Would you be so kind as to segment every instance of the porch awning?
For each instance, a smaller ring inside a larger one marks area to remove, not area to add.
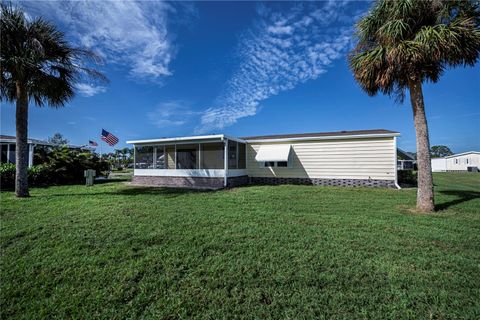
[[[261,162],[284,161],[288,161],[291,148],[291,145],[262,145],[259,149],[255,158],[256,161]]]

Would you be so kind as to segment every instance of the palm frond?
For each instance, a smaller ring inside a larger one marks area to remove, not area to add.
[[[16,84],[20,82],[26,85],[30,97],[39,107],[47,104],[53,107],[61,107],[74,96],[74,89],[76,84],[81,81],[96,81],[105,83],[109,81],[105,75],[95,68],[103,62],[98,55],[86,49],[72,46],[66,41],[64,34],[48,21],[42,18],[31,21],[26,20],[22,11],[14,6],[1,3],[1,10],[0,65],[1,69],[0,100],[14,101],[16,97]]]
[[[355,47],[349,55],[350,66],[358,83],[369,95],[374,95],[379,92],[396,96],[398,100],[403,100],[406,87],[411,79],[436,82],[448,66],[473,65],[478,61],[480,54],[480,1],[444,0],[423,1],[405,0],[379,0],[373,6],[370,12],[358,22],[356,33],[358,41]]]

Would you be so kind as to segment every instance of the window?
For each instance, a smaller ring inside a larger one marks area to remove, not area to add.
[[[289,167],[289,163],[286,161],[281,161],[273,162],[275,161],[270,161],[268,162],[264,162],[264,166],[267,167],[282,167],[286,168]]]
[[[201,155],[201,169],[224,169],[224,143],[206,143],[201,145],[202,150]]]
[[[177,154],[176,152],[177,160],[176,158],[177,165],[177,169],[197,169],[197,151],[198,145],[177,145]]]
[[[455,164],[459,164],[459,159],[455,159]]]
[[[14,144],[10,144],[9,147],[10,150],[8,162],[13,163],[17,162],[16,161],[16,145]]]
[[[153,147],[151,146],[136,146],[135,149],[135,168],[138,169],[152,169],[153,167]]]
[[[7,160],[7,156],[8,144],[2,144],[1,147],[1,156],[0,163],[5,163],[9,162]]]
[[[228,143],[228,169],[237,169],[237,142],[229,140]]]
[[[469,159],[467,157],[466,162],[466,164],[469,164]]]
[[[246,169],[246,144],[242,143],[238,143],[238,169]]]

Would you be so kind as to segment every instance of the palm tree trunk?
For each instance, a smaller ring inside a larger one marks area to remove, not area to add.
[[[414,124],[416,132],[417,161],[418,171],[417,209],[422,212],[430,212],[434,211],[434,204],[433,181],[431,167],[431,163],[430,148],[428,128],[424,106],[424,101],[421,81],[417,80],[412,80],[409,84],[410,92],[410,96],[414,119]]]
[[[15,192],[17,197],[29,197],[28,184],[28,159],[29,155],[28,144],[28,95],[25,87],[22,83],[17,83],[16,88],[17,99],[16,100],[16,169]]]

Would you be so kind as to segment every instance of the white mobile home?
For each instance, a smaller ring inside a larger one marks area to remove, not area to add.
[[[283,183],[348,186],[397,187],[397,167],[396,138],[400,133],[383,129],[369,130],[278,135],[254,136],[239,138],[223,135],[214,135],[127,141],[135,147],[135,161],[133,184],[184,187],[218,188],[249,184],[279,184]]]
[[[0,144],[1,152],[0,163],[15,163],[16,159],[15,152],[16,154],[16,137],[14,136],[0,135]],[[36,146],[51,146],[54,145],[46,141],[35,139],[28,138],[27,142],[28,144],[28,152],[29,150],[28,163],[29,167],[33,166],[34,151]]]
[[[472,151],[453,155],[442,158],[436,158],[432,159],[432,172],[445,172],[466,171],[472,170],[476,171],[480,170],[480,152],[475,151]]]

